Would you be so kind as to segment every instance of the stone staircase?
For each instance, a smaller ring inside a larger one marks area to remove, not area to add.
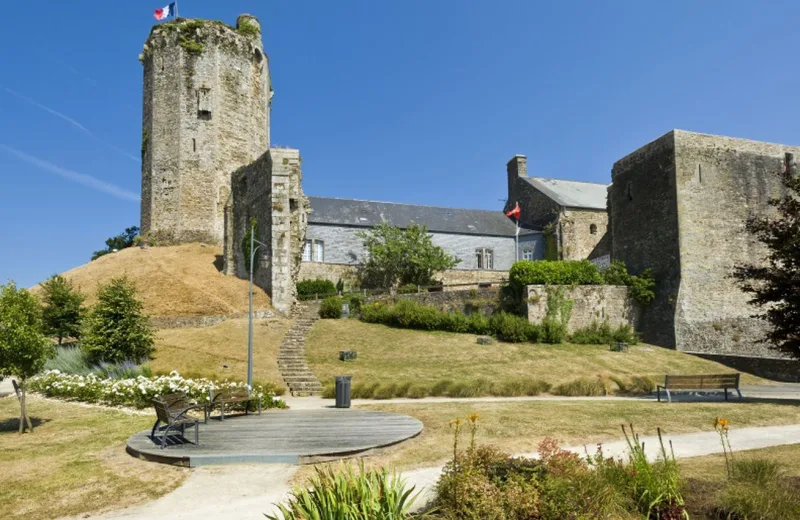
[[[282,376],[292,396],[305,396],[320,395],[323,389],[320,382],[308,367],[305,357],[305,346],[306,336],[319,316],[319,304],[299,303],[293,310],[291,315],[293,322],[284,339],[278,354],[278,366]]]

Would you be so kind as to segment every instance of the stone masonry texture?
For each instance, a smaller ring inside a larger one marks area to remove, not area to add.
[[[572,332],[589,326],[594,322],[601,324],[606,321],[615,328],[621,325],[630,325],[636,330],[640,314],[639,306],[630,298],[628,287],[622,286],[590,285],[582,286],[564,286],[565,293],[564,298],[573,302],[572,311],[567,326],[568,332]],[[548,287],[541,285],[526,286],[527,318],[532,323],[541,323],[546,316],[548,299]]]
[[[774,357],[778,354],[761,341],[765,330],[763,322],[751,317],[758,310],[747,303],[748,297],[739,289],[730,276],[736,264],[763,261],[765,251],[744,228],[748,217],[769,214],[768,200],[784,193],[779,173],[783,170],[787,152],[800,157],[800,148],[768,143],[674,130],[618,161],[613,167],[609,203],[613,258],[624,261],[635,275],[651,267],[658,282],[656,300],[643,311],[640,328],[646,341],[686,351],[745,356]]]
[[[269,148],[269,110],[270,82],[267,56],[263,52],[259,23],[255,18],[242,14],[234,28],[215,21],[180,19],[153,27],[140,57],[144,70],[142,152],[142,189],[141,232],[156,237],[161,244],[200,241],[220,244],[223,239],[224,208],[230,193],[230,176],[233,171],[256,160]],[[257,31],[238,31],[245,23]]]

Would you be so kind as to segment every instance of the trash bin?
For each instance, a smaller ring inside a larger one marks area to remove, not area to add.
[[[350,408],[351,402],[351,376],[335,376],[335,408]]]

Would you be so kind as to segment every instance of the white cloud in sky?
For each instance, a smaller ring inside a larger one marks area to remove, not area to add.
[[[120,199],[136,202],[140,202],[140,195],[110,183],[108,183],[90,175],[85,174],[66,169],[39,158],[30,155],[10,146],[0,143],[0,149],[40,169],[59,176],[76,183],[108,194]]]

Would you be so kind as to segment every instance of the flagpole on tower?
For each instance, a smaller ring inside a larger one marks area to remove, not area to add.
[[[519,237],[518,239],[519,233],[519,220],[516,220],[515,241],[515,249],[516,261],[519,261]]]

